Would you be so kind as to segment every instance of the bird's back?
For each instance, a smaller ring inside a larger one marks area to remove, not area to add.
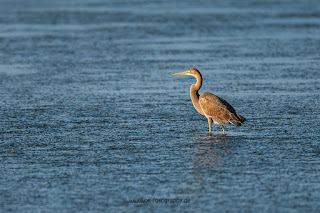
[[[206,115],[211,117],[230,121],[231,119],[236,121],[236,122],[240,124],[244,122],[246,119],[237,113],[234,109],[228,102],[221,98],[213,94],[208,92],[204,92],[204,93],[200,95],[199,99],[200,105],[203,111]]]

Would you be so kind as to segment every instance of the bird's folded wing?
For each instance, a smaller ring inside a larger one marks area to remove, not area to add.
[[[209,116],[215,118],[223,119],[224,120],[228,120],[233,119],[234,116],[231,116],[236,113],[233,107],[227,102],[221,98],[211,93],[205,92],[199,98],[200,105],[204,113]]]

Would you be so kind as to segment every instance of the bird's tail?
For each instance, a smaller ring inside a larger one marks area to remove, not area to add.
[[[240,114],[236,113],[236,114],[240,121],[242,123],[246,121],[246,119],[242,116]]]
[[[231,116],[232,119],[230,121],[233,125],[237,127],[241,126],[242,123],[246,121],[246,119],[244,117],[237,113],[233,114]]]

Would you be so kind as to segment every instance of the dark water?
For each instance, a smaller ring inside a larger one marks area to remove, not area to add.
[[[318,212],[320,208],[320,148],[319,143],[320,79],[320,5],[318,1],[174,1],[83,1],[17,1],[1,0],[0,8],[0,212],[145,212],[185,211],[190,212]],[[238,112],[248,119],[240,129],[227,125],[225,137],[218,126],[213,127],[213,135],[208,135],[207,120],[193,109],[189,96],[189,86],[196,80],[188,76],[171,76],[172,73],[184,71],[195,66],[203,73],[204,84],[200,92],[210,91],[230,102]]]

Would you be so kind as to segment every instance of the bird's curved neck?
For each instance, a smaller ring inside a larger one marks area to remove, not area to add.
[[[195,91],[196,91],[197,93],[198,89],[199,91],[202,85],[202,77],[200,73],[198,73],[195,75],[194,76],[197,80],[196,84],[191,85],[193,86]]]
[[[203,112],[200,105],[199,100],[199,95],[198,91],[200,90],[202,83],[202,78],[201,74],[196,74],[195,76],[197,80],[196,84],[192,84],[190,88],[190,94],[192,102],[196,110],[201,114],[203,114]]]

